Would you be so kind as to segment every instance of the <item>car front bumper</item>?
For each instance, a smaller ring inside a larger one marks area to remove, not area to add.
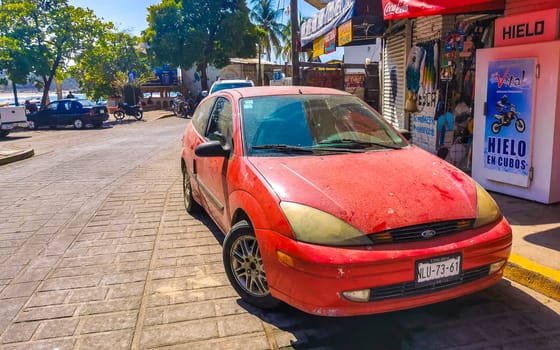
[[[512,234],[506,219],[502,218],[498,223],[454,235],[420,242],[378,245],[370,247],[334,247],[313,245],[296,241],[270,230],[256,230],[270,290],[273,296],[303,311],[313,314],[325,316],[347,316],[380,313],[411,308],[443,301],[473,293],[491,286],[500,280],[511,250]],[[416,261],[447,255],[461,254],[461,276],[450,283],[427,284],[415,284]],[[369,301],[360,302],[352,301],[343,296],[342,292],[361,290],[369,289],[374,297],[370,297]],[[501,261],[505,263],[496,271],[489,273],[490,265]]]

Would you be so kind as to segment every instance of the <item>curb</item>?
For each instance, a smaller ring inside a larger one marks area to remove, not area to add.
[[[0,165],[2,165],[10,163],[28,158],[32,157],[34,154],[34,150],[32,149],[26,149],[28,150],[16,151],[11,152],[8,154],[3,156],[1,151],[0,154]]]
[[[534,290],[555,300],[560,302],[560,271],[540,265],[523,257],[512,253],[504,271],[504,277],[514,281]]]

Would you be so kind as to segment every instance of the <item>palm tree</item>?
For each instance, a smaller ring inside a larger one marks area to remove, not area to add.
[[[280,51],[282,59],[286,62],[291,63],[292,57],[292,42],[291,40],[292,36],[292,32],[291,19],[287,23],[282,30],[283,45]],[[307,61],[309,54],[304,52],[299,52],[299,61]],[[299,23],[300,27],[309,17],[302,17],[300,12],[299,15]]]
[[[282,31],[285,26],[279,21],[284,10],[277,7],[273,0],[252,0],[253,7],[250,13],[250,17],[253,23],[265,32],[265,37],[259,44],[259,53],[263,52],[266,53],[268,60],[271,60],[273,49],[277,58],[278,58],[281,50],[281,43],[283,38]]]

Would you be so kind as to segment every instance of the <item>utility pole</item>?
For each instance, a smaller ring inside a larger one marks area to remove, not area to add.
[[[298,0],[290,0],[290,7],[291,29],[291,37],[292,45],[291,49],[292,59],[292,69],[293,73],[292,84],[295,86],[300,85],[299,73],[299,59],[300,35],[299,30],[298,7]]]

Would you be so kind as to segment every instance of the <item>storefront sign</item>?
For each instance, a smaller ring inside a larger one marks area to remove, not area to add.
[[[488,71],[487,112],[485,121],[484,162],[484,167],[491,170],[488,175],[488,179],[519,186],[528,187],[530,182],[529,171],[531,164],[531,154],[532,136],[535,69],[536,62],[535,58],[524,58],[522,59],[508,60],[489,62]]]
[[[323,36],[337,26],[351,18],[354,12],[355,0],[335,0],[329,2],[326,7],[323,8],[312,17],[303,23],[300,28],[301,34],[301,42],[302,46],[305,46],[313,41],[317,38]]]
[[[437,150],[437,124],[435,116],[439,95],[437,91],[427,93],[423,93],[418,96],[418,111],[412,114],[412,140],[415,145],[427,151],[435,154]]]
[[[549,9],[549,10],[527,13],[520,15],[504,17],[496,19],[495,23],[494,46],[497,47],[512,45],[550,41],[555,40],[559,38],[559,9]]]
[[[324,37],[319,37],[313,41],[313,57],[318,57],[325,53],[325,48]]]
[[[503,10],[505,5],[505,0],[471,0],[467,1],[463,0],[382,0],[383,10],[383,15],[386,20],[405,18],[462,13],[491,11],[494,10]]]
[[[327,54],[331,53],[335,51],[336,51],[336,33],[337,31],[335,27],[334,29],[324,35],[324,53]]]
[[[338,27],[338,44],[339,46],[343,46],[351,42],[352,40],[352,20],[349,20]]]

